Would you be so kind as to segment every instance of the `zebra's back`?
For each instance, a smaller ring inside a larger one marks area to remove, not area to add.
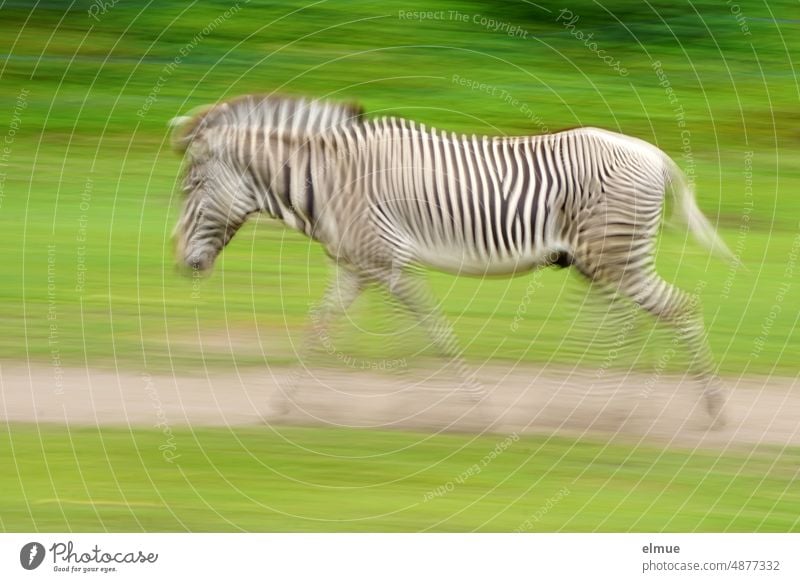
[[[546,264],[569,247],[570,229],[604,197],[603,183],[627,157],[651,158],[656,175],[659,149],[604,130],[586,128],[539,136],[517,137],[468,136],[439,131],[403,119],[387,118],[339,130],[355,153],[358,196],[368,200],[385,237],[405,251],[411,259],[445,271],[477,275],[514,273]]]

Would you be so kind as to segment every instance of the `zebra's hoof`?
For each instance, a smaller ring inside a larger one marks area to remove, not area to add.
[[[710,430],[721,430],[726,426],[727,422],[724,409],[725,400],[722,390],[706,395],[705,399],[707,411],[711,419]]]
[[[261,415],[263,420],[267,422],[272,419],[280,418],[288,414],[291,408],[289,399],[285,397],[276,397],[269,401]]]
[[[462,388],[460,395],[462,400],[470,404],[477,404],[483,402],[488,396],[488,392],[484,388],[480,387],[481,388]]]

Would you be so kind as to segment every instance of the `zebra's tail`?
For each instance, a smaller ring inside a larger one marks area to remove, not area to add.
[[[727,262],[737,262],[738,260],[723,241],[712,224],[697,206],[694,190],[683,172],[672,159],[666,156],[668,170],[668,178],[676,204],[674,214],[683,220],[698,242],[702,244]]]

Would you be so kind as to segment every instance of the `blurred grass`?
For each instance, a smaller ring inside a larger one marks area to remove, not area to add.
[[[0,436],[0,463],[17,471],[18,482],[8,480],[0,492],[0,529],[7,531],[349,531],[591,531],[688,532],[701,531],[798,532],[797,451],[779,450],[748,454],[622,446],[558,438],[526,437],[513,441],[492,460],[484,464],[485,456],[506,439],[502,436],[428,435],[392,432],[302,428],[174,430],[169,439],[158,430],[80,429],[17,426]],[[168,444],[177,456],[172,464],[165,461],[161,452]]]
[[[443,4],[395,2],[248,3],[226,18],[232,3],[133,5],[118,3],[93,19],[87,14],[93,3],[3,4],[0,21],[0,134],[12,120],[20,91],[25,89],[24,108],[4,162],[0,219],[5,252],[4,282],[0,288],[0,359],[61,359],[65,364],[187,369],[198,365],[197,337],[257,333],[263,344],[255,349],[212,349],[203,355],[210,366],[284,364],[294,360],[291,338],[307,319],[309,304],[318,299],[328,271],[321,249],[265,220],[249,225],[226,251],[213,277],[197,286],[174,275],[169,237],[180,200],[175,186],[181,163],[167,147],[166,121],[195,106],[246,92],[275,90],[362,101],[372,114],[399,114],[458,131],[519,134],[579,125],[599,125],[656,142],[687,166],[676,116],[650,64],[659,59],[686,115],[700,204],[732,248],[738,249],[750,271],[733,271],[675,230],[662,237],[659,259],[664,276],[689,290],[706,281],[703,296],[711,343],[725,372],[796,374],[800,291],[787,265],[798,242],[798,86],[791,57],[799,47],[793,2],[740,2],[751,36],[745,36],[727,5],[713,2],[673,3],[577,2],[569,9],[581,18],[576,25],[631,72],[621,77],[556,21],[561,5],[454,1]],[[562,342],[571,333],[582,286],[564,273],[547,272],[519,331],[510,333],[510,325],[527,289],[528,278],[478,281],[434,274],[431,280],[471,359],[502,358],[543,362],[564,360]],[[475,22],[476,15],[520,27],[526,38],[508,36]],[[454,74],[507,92],[517,103],[454,83]],[[753,209],[745,223],[745,155],[752,150]],[[368,327],[377,317],[374,297],[354,311],[354,327]],[[400,14],[438,10],[445,16],[420,21]],[[369,349],[370,337],[351,340],[355,349]],[[777,303],[783,309],[773,324],[768,314]],[[149,95],[158,87],[152,106],[140,115]],[[48,273],[48,245],[55,245],[54,261]]]
[[[738,1],[751,35],[744,35],[727,2],[571,2],[577,25],[631,73],[622,78],[555,20],[563,5],[552,2],[317,2],[248,3],[227,19],[232,2],[117,4],[91,19],[91,2],[4,2],[0,11],[0,216],[4,268],[0,294],[0,360],[58,360],[68,365],[193,369],[205,366],[285,364],[294,360],[292,342],[320,294],[329,268],[318,246],[264,219],[248,225],[223,255],[212,278],[195,284],[173,274],[169,235],[177,215],[180,162],[169,149],[165,122],[195,106],[248,92],[279,91],[362,101],[370,113],[404,115],[458,132],[525,134],[580,125],[597,125],[656,142],[696,175],[698,200],[733,249],[741,252],[748,271],[733,271],[675,230],[667,231],[660,242],[659,263],[663,276],[689,290],[701,285],[711,344],[728,374],[797,374],[799,291],[795,279],[799,224],[798,87],[793,58],[800,45],[795,2]],[[753,455],[663,449],[525,437],[452,492],[425,502],[424,495],[455,479],[496,445],[501,437],[438,436],[328,429],[175,430],[178,462],[170,465],[160,456],[166,437],[158,431],[10,426],[0,439],[0,463],[11,469],[0,490],[0,529],[11,531],[257,530],[262,531],[509,531],[536,515],[531,531],[798,531],[797,450],[762,450]],[[432,274],[432,283],[471,358],[563,362],[584,290],[567,272],[544,272],[518,331],[510,330],[531,278],[475,280]],[[370,352],[375,336],[355,332],[381,323],[375,293],[355,308],[345,348]],[[694,163],[682,157],[681,127],[651,64],[659,59],[685,114]],[[524,30],[525,38],[507,36],[473,21],[479,15]],[[746,152],[752,152],[752,213],[745,195]],[[401,17],[400,12],[440,10],[448,16],[426,20]],[[454,76],[489,85],[487,90],[472,90],[454,81]],[[563,488],[569,491],[547,512],[541,510]],[[155,102],[139,116],[156,87]],[[198,352],[198,336],[210,341]]]

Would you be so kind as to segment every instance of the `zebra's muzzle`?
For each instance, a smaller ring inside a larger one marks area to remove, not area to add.
[[[189,277],[203,276],[209,274],[214,264],[214,258],[210,253],[204,252],[190,255],[183,260],[179,260],[176,264],[176,270],[183,275]]]

